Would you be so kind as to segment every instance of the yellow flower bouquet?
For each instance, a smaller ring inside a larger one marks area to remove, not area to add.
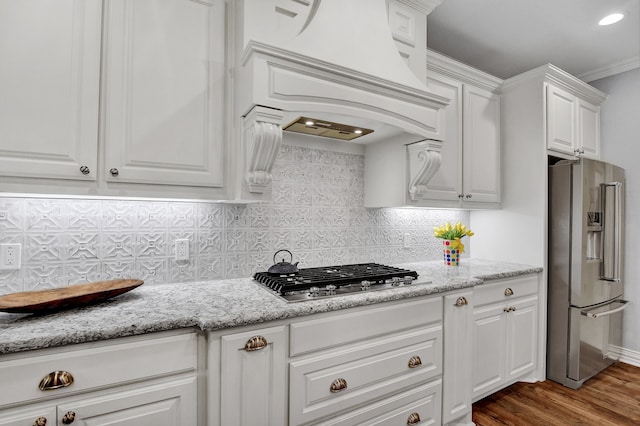
[[[464,245],[460,240],[462,237],[467,236],[471,237],[475,234],[460,222],[456,223],[453,227],[448,221],[445,225],[438,227],[434,227],[434,237],[444,240],[444,261],[446,265],[457,266],[459,261],[459,254],[464,252]]]

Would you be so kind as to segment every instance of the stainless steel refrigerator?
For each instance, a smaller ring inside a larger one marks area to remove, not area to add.
[[[624,204],[625,182],[624,170],[611,164],[593,160],[581,159],[575,161],[563,160],[549,167],[549,252],[547,346],[547,377],[566,386],[576,389],[589,379],[612,363],[608,345],[621,345],[622,312],[627,302],[623,300],[624,232]]]

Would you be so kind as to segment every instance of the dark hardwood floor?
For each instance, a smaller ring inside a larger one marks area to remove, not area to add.
[[[546,426],[591,425],[605,426],[610,425],[640,425],[640,368],[618,362],[586,382],[579,390],[573,390],[549,380],[538,383],[517,383],[497,393],[477,402],[473,406],[473,421],[479,426],[502,425],[542,425]]]

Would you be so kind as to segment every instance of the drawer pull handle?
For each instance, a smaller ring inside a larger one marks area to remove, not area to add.
[[[254,336],[247,341],[244,347],[245,351],[255,351],[263,349],[268,345],[267,339],[262,336]]]
[[[117,177],[119,174],[119,170],[116,168],[111,168],[109,171],[109,172],[112,176]]]
[[[88,166],[84,165],[80,167],[80,170],[83,175],[86,175],[90,173],[90,168]]]
[[[337,393],[346,389],[347,389],[347,383],[345,379],[341,378],[334,380],[331,385],[330,388],[331,393]]]
[[[422,362],[420,357],[418,356],[412,356],[408,362],[408,367],[411,368],[416,368],[422,365]]]
[[[510,288],[506,288],[504,292],[504,295],[507,296],[512,296],[514,293],[512,289]]]
[[[74,411],[69,411],[63,416],[62,421],[62,423],[66,425],[68,425],[74,422],[75,418],[75,414],[76,415]]]
[[[469,305],[468,304],[468,302],[466,298],[461,296],[462,297],[458,297],[454,306],[458,307],[463,306]]]
[[[47,424],[47,420],[46,417],[39,417],[34,421],[33,426],[44,426]]]
[[[75,381],[71,373],[64,371],[54,371],[43,377],[39,384],[39,390],[44,391],[51,390],[70,386]]]
[[[504,306],[503,311],[506,313],[511,312],[511,307],[505,307]]]
[[[407,420],[407,425],[411,426],[414,425],[418,424],[421,420],[419,414],[415,412],[410,414]]]

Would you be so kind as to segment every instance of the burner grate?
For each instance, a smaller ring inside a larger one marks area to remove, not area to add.
[[[354,284],[359,284],[363,281],[368,281],[372,284],[383,284],[387,281],[396,277],[401,278],[410,276],[417,280],[417,272],[405,269],[373,263],[346,265],[300,269],[299,273],[277,276],[273,276],[265,272],[254,273],[254,279],[282,295],[291,292],[305,290],[315,286],[321,286],[329,284],[339,287]]]

